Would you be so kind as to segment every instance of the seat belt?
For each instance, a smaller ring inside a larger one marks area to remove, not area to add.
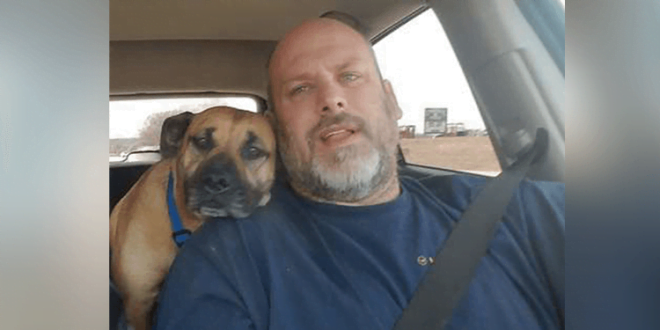
[[[435,261],[430,267],[410,302],[395,325],[394,330],[443,330],[450,320],[454,309],[467,290],[482,257],[486,254],[491,240],[515,191],[531,167],[545,156],[548,146],[548,133],[544,128],[538,128],[533,146],[513,164],[499,175],[486,184],[463,214],[460,220],[446,241],[445,245],[437,251]]]

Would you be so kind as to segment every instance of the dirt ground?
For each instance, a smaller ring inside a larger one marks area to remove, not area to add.
[[[456,170],[461,170],[494,173],[500,172],[501,170],[491,143],[488,136],[464,136],[462,137],[415,138],[413,139],[401,139],[401,145],[406,161],[411,163],[446,168]]]

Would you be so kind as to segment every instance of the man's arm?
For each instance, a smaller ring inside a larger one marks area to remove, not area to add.
[[[189,329],[256,329],[238,291],[231,272],[226,273],[221,265],[209,255],[193,244],[188,245],[181,250],[170,270],[169,274],[160,296],[155,329],[162,330]]]

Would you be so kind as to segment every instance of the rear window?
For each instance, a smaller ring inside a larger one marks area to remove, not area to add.
[[[247,96],[211,96],[209,97],[175,97],[129,99],[111,100],[109,106],[109,134],[110,162],[125,162],[130,154],[142,152],[158,152],[161,127],[164,120],[169,117],[187,111],[197,113],[214,106],[229,106],[244,110],[258,112],[258,104],[255,98]]]

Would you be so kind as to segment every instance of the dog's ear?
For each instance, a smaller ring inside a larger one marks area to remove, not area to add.
[[[194,116],[194,114],[190,112],[183,112],[183,113],[167,118],[163,123],[161,131],[160,148],[160,153],[163,159],[174,157],[177,155],[188,127]]]

